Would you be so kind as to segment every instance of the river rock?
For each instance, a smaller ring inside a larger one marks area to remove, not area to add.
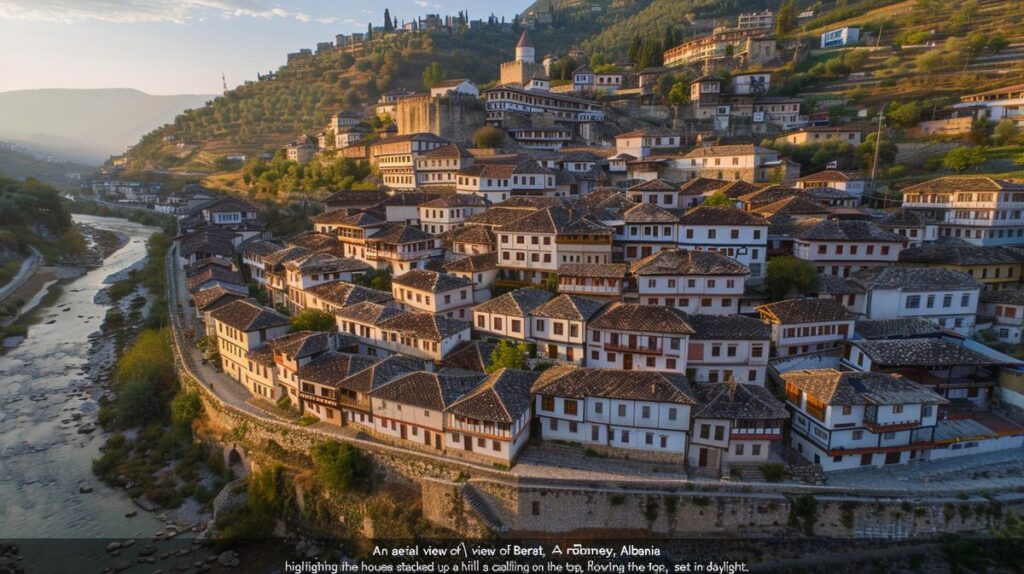
[[[128,548],[135,544],[135,540],[133,539],[129,539],[122,542],[121,548]]]
[[[217,558],[217,563],[222,566],[229,567],[233,565],[237,565],[238,559],[237,561],[236,553],[230,550],[228,550],[219,554]]]
[[[89,434],[95,431],[96,427],[89,423],[87,423],[78,429],[78,434]]]
[[[87,485],[83,485],[79,487],[79,492],[82,494],[86,494],[91,493],[94,491],[93,487]]]
[[[133,518],[137,516],[138,512],[137,510],[133,510],[126,513],[125,512],[125,517],[129,518]]]
[[[129,562],[121,562],[114,566],[114,571],[116,572],[120,572],[128,569],[133,565]]]
[[[120,542],[112,542],[107,545],[106,550],[108,552],[115,552],[113,551],[118,550],[122,547]]]
[[[138,553],[142,556],[150,556],[154,554],[157,550],[156,546],[148,544],[139,549]]]

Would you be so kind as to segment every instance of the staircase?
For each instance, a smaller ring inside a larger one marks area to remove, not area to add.
[[[822,468],[819,464],[812,463],[806,459],[793,449],[784,449],[782,453],[782,458],[786,465],[789,473],[794,480],[807,484],[816,485],[822,485],[826,483],[827,477]]]
[[[484,498],[472,485],[466,484],[461,487],[463,499],[478,519],[491,531],[502,534],[507,533],[508,529],[504,524],[488,502]]]

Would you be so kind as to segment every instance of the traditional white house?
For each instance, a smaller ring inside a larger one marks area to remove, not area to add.
[[[443,250],[439,241],[431,234],[412,226],[399,223],[392,223],[381,227],[373,234],[365,238],[365,248],[363,252],[367,262],[376,269],[390,268],[395,277],[413,269],[424,269],[431,259],[443,257]]]
[[[1024,211],[1018,208],[1024,200],[1024,183],[979,176],[965,177],[943,177],[902,189],[904,208],[920,212],[938,222],[939,237],[960,239],[975,245],[996,245],[1017,244],[1024,241]]]
[[[480,304],[473,308],[473,329],[480,334],[525,341],[533,339],[532,326],[528,319],[531,312],[555,296],[549,291],[528,287],[523,287],[509,292]]]
[[[452,275],[463,278],[471,282],[473,287],[473,300],[475,304],[491,299],[491,290],[499,273],[498,262],[498,255],[495,251],[476,255],[471,255],[452,260],[444,264],[445,271]]]
[[[479,90],[473,82],[467,79],[451,79],[449,80],[443,80],[430,88],[430,93],[431,97],[435,98],[447,96],[453,94],[457,94],[475,97],[481,96]]]
[[[544,440],[568,441],[620,456],[636,456],[686,462],[691,415],[696,403],[695,393],[682,374],[661,372],[632,372],[619,370],[582,368],[572,365],[561,365],[544,370],[533,385],[532,392],[535,397],[534,410]]]
[[[587,323],[607,304],[605,302],[578,296],[562,294],[555,297],[530,311],[528,320],[532,327],[532,336],[537,344],[537,355],[556,360],[582,364],[585,360],[586,336]]]
[[[340,423],[344,426],[349,425],[373,431],[373,416],[370,393],[390,382],[415,372],[423,370],[423,362],[400,355],[392,355],[376,362],[363,370],[350,374],[335,385],[336,389],[337,408],[341,411]]]
[[[840,303],[832,299],[807,298],[786,300],[768,304],[755,308],[763,321],[771,326],[771,338],[776,356],[786,356],[833,349],[839,342],[853,337],[854,316]]]
[[[1017,289],[1004,289],[996,291],[987,291],[981,294],[980,314],[993,324],[990,329],[999,342],[1015,344],[1021,343],[1024,332],[1024,291]]]
[[[294,313],[310,306],[310,299],[306,291],[316,286],[333,281],[343,281],[352,282],[357,277],[361,276],[371,269],[365,262],[354,259],[340,258],[327,253],[316,252],[306,256],[288,261],[284,265],[285,277],[287,289],[286,304],[290,312]]]
[[[460,454],[480,457],[510,466],[529,437],[533,410],[530,389],[538,377],[537,373],[507,369],[501,369],[489,375],[485,380],[470,391],[450,404],[444,412],[445,447]]]
[[[535,211],[527,216],[504,225],[497,233],[498,239],[499,265],[513,279],[524,283],[541,284],[549,274],[557,272],[559,261],[557,255],[556,239],[560,230],[570,222],[570,213],[566,208],[554,207]]]
[[[587,325],[587,351],[586,366],[591,367],[630,370],[686,373],[687,353],[689,339],[694,333],[683,312],[671,307],[617,303],[612,303]]]
[[[642,259],[633,262],[630,266],[639,302],[650,305],[663,305],[677,308],[686,312],[713,315],[725,315],[738,313],[740,300],[744,293],[746,281],[751,271],[737,261],[718,252],[708,251],[695,251],[673,248],[660,251]]]
[[[676,247],[679,242],[679,216],[653,203],[641,203],[624,211],[622,217],[624,224],[621,232],[616,234],[615,241],[622,246],[625,259],[629,261],[645,257],[662,250]]]
[[[859,293],[853,294],[853,305],[846,304],[848,309],[869,319],[891,319],[907,317],[923,317],[943,327],[965,335],[973,333],[977,317],[981,286],[977,280],[964,273],[941,268],[913,267],[873,267],[853,273],[848,282],[858,287]]]
[[[715,470],[725,474],[735,467],[756,466],[768,461],[773,445],[782,442],[784,425],[790,416],[783,403],[778,400],[764,386],[733,383],[710,383],[693,386],[698,402],[693,414],[693,428],[691,436],[688,460],[690,468]]]
[[[904,238],[869,222],[853,220],[821,220],[805,222],[794,235],[793,253],[796,257],[812,263],[820,273],[837,276],[847,277],[852,273],[864,268],[894,265],[905,244]]]
[[[618,299],[623,295],[626,273],[628,269],[628,264],[618,263],[597,264],[593,263],[567,263],[559,266],[558,273],[559,284],[558,291],[565,294]]]
[[[441,450],[445,448],[444,410],[480,384],[484,375],[462,375],[433,373],[420,371],[398,378],[370,392],[372,413],[373,430],[379,435],[411,445],[419,445],[426,448]]]
[[[237,300],[210,312],[213,329],[210,334],[216,337],[218,351],[220,356],[222,371],[252,391],[254,395],[260,395],[261,386],[249,381],[250,364],[248,353],[264,345],[269,341],[288,333],[291,324],[287,317],[269,308],[244,300]],[[251,365],[254,370],[257,365]]]
[[[299,412],[313,416],[322,421],[334,425],[343,426],[345,422],[339,402],[339,383],[351,374],[364,370],[377,362],[377,358],[329,351],[311,358],[298,368],[295,374],[298,390]]]
[[[450,187],[456,184],[459,172],[472,166],[474,162],[473,156],[462,146],[458,144],[448,144],[420,154],[416,160],[415,165],[417,186],[429,189],[435,186],[441,186]]]
[[[474,285],[472,280],[452,274],[420,269],[415,269],[392,279],[392,291],[396,303],[405,310],[429,312],[447,317],[469,320],[474,300],[473,293]]]
[[[475,195],[453,194],[423,203],[418,206],[419,214],[419,226],[425,231],[437,235],[458,227],[462,225],[464,221],[473,215],[484,212],[489,204],[486,199]]]
[[[423,312],[408,312],[396,307],[389,307],[369,302],[363,302],[335,311],[339,332],[356,337],[360,343],[360,351],[371,356],[388,356],[395,353],[401,353],[421,360],[440,361],[461,342],[470,340],[471,323]]]
[[[687,323],[694,331],[688,342],[685,372],[690,382],[732,382],[764,385],[766,380],[766,369],[770,352],[771,327],[756,319],[740,315],[724,316],[702,315],[687,315]]]
[[[783,375],[787,404],[792,412],[791,445],[807,459],[819,465],[826,471],[907,463],[925,458],[934,445],[939,406],[947,403],[946,399],[909,379],[882,373],[842,372],[831,369],[788,371]]]
[[[621,154],[627,154],[634,159],[642,159],[654,154],[669,154],[679,150],[682,138],[681,134],[668,130],[649,128],[645,128],[623,133],[615,136],[616,153]]]
[[[679,218],[681,227],[679,245],[684,249],[700,251],[717,251],[738,261],[749,269],[752,277],[763,277],[766,271],[766,265],[768,242],[768,220],[759,215],[728,207],[699,207],[690,210]]]

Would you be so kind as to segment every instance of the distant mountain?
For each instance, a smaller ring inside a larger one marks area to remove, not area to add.
[[[216,96],[204,95],[184,95],[156,96],[132,89],[41,89],[0,92],[0,140],[13,142],[39,153],[62,159],[96,164],[138,142],[139,138],[154,126],[172,122],[177,115],[188,109],[202,106]]]
[[[0,143],[0,177],[6,177],[18,180],[22,180],[31,177],[59,189],[67,189],[77,187],[81,179],[85,178],[96,169],[96,164],[90,166],[70,162],[52,161],[35,157],[31,154],[20,151],[8,149]]]

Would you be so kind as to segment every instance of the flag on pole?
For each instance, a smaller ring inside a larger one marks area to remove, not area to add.
[[[827,169],[837,169],[838,167],[838,162],[837,160],[833,160],[826,165]]]

